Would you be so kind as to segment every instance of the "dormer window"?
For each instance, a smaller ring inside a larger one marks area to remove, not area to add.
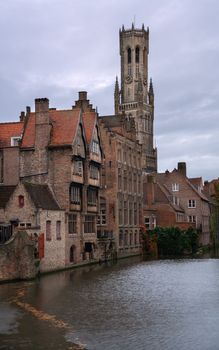
[[[18,136],[16,137],[11,137],[11,146],[19,146],[19,145],[21,138],[22,137]]]

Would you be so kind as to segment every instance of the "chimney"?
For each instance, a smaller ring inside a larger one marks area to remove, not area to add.
[[[25,112],[23,111],[21,111],[20,118],[20,122],[24,122],[25,118]]]
[[[178,172],[182,174],[182,175],[186,177],[187,175],[186,166],[186,162],[178,162]]]
[[[26,106],[26,114],[32,113],[31,112],[31,107],[30,106]]]
[[[49,108],[49,99],[45,98],[36,98],[35,101],[35,112],[38,113],[44,112],[48,112]]]
[[[46,98],[38,98],[35,101],[35,147],[38,148],[42,149],[48,146],[50,138],[51,125],[49,117],[49,100]]]

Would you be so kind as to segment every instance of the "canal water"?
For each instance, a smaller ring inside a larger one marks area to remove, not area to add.
[[[73,343],[86,344],[86,349],[101,350],[161,350],[219,350],[219,259],[142,261],[138,258],[133,258],[120,261],[114,265],[91,266],[45,276],[38,280],[30,282],[0,285],[0,350],[11,350],[24,349],[33,350],[52,350],[74,349]]]

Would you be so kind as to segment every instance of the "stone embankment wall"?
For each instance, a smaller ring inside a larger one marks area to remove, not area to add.
[[[4,244],[0,246],[0,282],[21,279],[30,279],[36,277],[36,271],[34,255],[34,248],[35,244],[31,241],[26,232],[19,231],[11,237],[11,239]]]

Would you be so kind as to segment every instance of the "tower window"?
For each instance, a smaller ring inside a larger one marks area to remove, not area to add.
[[[135,52],[135,62],[138,63],[139,63],[139,55],[140,51],[139,47],[136,47]]]
[[[128,48],[127,50],[128,60],[128,64],[132,63],[131,62],[131,48]]]

